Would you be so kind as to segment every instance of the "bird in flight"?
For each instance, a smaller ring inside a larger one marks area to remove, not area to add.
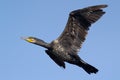
[[[98,19],[100,19],[103,14],[105,14],[105,12],[101,9],[107,7],[107,5],[106,5],[102,4],[104,5],[99,5],[91,6],[81,9],[75,10],[71,12],[70,12],[69,16],[68,21],[64,30],[60,36],[55,40],[54,39],[51,43],[47,43],[44,41],[35,37],[30,37],[22,38],[28,42],[41,46],[47,49],[45,51],[54,62],[61,67],[65,68],[65,62],[69,62],[68,63],[76,65],[82,68],[89,74],[93,73],[97,73],[98,71],[98,69],[91,65],[86,62],[79,57],[81,56],[78,56],[78,52],[82,45],[82,44],[85,40],[86,36],[88,33],[89,27],[90,29],[91,24],[95,23]]]

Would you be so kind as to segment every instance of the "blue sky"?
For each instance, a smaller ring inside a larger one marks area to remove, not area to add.
[[[0,80],[119,80],[120,65],[119,61],[120,51],[120,35],[119,37],[120,31],[120,22],[119,17],[118,19],[120,13],[119,6],[120,1],[116,0],[117,1],[109,0],[58,0],[60,1],[52,0],[1,0],[0,3],[0,28],[1,26],[0,32],[1,36],[0,41]],[[44,51],[45,49],[41,47],[31,44],[28,43],[19,38],[25,36],[34,36],[42,39],[46,41],[46,42],[50,42],[55,39],[60,35],[64,28],[66,24],[68,17],[69,12],[78,9],[93,5],[97,5],[98,4],[108,4],[109,7],[105,9],[106,13],[101,19],[94,24],[92,26],[90,30],[86,40],[82,48],[79,53],[82,59],[99,69],[99,72],[96,74],[88,75],[83,69],[73,65],[66,63],[66,68],[65,70],[56,65],[47,55]]]

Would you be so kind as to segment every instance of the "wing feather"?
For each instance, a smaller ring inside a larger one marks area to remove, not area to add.
[[[92,23],[96,22],[105,12],[101,9],[107,7],[107,5],[95,5],[97,6],[93,6],[77,10],[71,12],[69,16],[67,24],[63,32],[58,38],[59,39],[57,39],[59,43],[65,50],[65,52],[70,53],[77,53],[81,47],[82,44],[85,40],[85,38],[88,32],[89,28],[90,27]]]

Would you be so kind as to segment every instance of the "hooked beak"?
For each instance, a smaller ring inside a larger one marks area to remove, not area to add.
[[[35,39],[27,37],[22,37],[20,38],[28,42],[33,43],[35,42]]]

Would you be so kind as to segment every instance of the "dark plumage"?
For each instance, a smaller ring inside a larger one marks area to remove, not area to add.
[[[40,45],[41,46],[47,48],[47,50],[45,50],[45,51],[53,61],[61,67],[65,68],[65,62],[69,62],[68,63],[76,65],[83,68],[88,74],[93,73],[99,72],[98,71],[98,69],[97,69],[91,65],[82,60],[77,54],[79,50],[80,49],[82,44],[85,40],[85,38],[92,23],[96,22],[105,12],[101,9],[107,7],[107,5],[95,5],[97,6],[92,6],[85,8],[73,11],[69,14],[69,18],[66,26],[62,34],[55,40],[50,43],[47,43],[42,40],[38,39],[39,38],[32,37],[24,38],[25,40],[34,44]]]

